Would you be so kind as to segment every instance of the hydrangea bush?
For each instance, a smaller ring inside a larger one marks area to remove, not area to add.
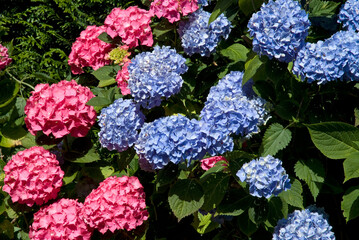
[[[357,235],[358,216],[356,208],[358,200],[359,110],[358,34],[356,28],[356,1],[345,2],[316,0],[301,1],[287,0],[242,0],[238,1],[218,0],[160,0],[141,1],[99,0],[87,2],[39,1],[24,9],[21,0],[14,0],[3,6],[0,24],[0,239],[266,239],[339,239],[350,240]]]

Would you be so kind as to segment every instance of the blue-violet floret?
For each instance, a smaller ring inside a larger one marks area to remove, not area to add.
[[[300,239],[313,240],[335,240],[335,236],[333,232],[332,233],[332,228],[329,224],[326,216],[310,207],[304,210],[295,210],[293,213],[289,214],[287,219],[283,219],[279,220],[277,225],[274,229],[273,240]]]
[[[181,21],[179,27],[178,32],[181,38],[182,46],[186,54],[191,55],[198,53],[202,56],[210,56],[210,54],[214,52],[221,38],[227,39],[231,30],[231,24],[229,20],[222,14],[208,26],[208,22],[211,14],[207,12],[202,9],[200,9],[195,12],[189,15],[189,21]]]
[[[161,105],[162,98],[167,98],[179,92],[183,83],[181,75],[189,69],[185,63],[186,59],[179,54],[173,49],[167,46],[160,48],[159,46],[155,46],[153,52],[143,52],[137,55],[133,58],[128,66],[129,77],[128,82],[128,86],[135,101],[140,103],[144,107],[149,109],[153,107]]]
[[[291,185],[289,180],[288,175],[285,170],[282,166],[282,161],[269,155],[265,157],[261,157],[258,159],[254,159],[248,163],[245,163],[240,170],[236,174],[242,182],[246,181],[249,185],[249,191],[251,195],[258,197],[263,197],[268,198],[274,195],[276,196],[283,191],[290,189]]]
[[[301,7],[298,1],[292,0],[279,0],[275,1],[269,0],[268,4],[263,4],[259,12],[253,14],[247,25],[251,37],[253,37],[253,50],[261,55],[265,55],[272,59],[273,57],[282,62],[290,62],[295,58],[297,53],[305,44],[305,38],[307,37],[310,24],[310,22],[306,13]]]
[[[144,123],[145,116],[143,114],[140,110],[140,107],[131,100],[124,100],[120,97],[107,107],[102,109],[100,114],[98,118],[100,127],[99,138],[101,145],[109,150],[116,150],[120,152],[124,151],[133,145],[137,139],[139,130]]]
[[[342,6],[338,16],[338,23],[342,23],[343,24],[343,28],[347,30],[351,30],[358,31],[359,29],[359,1],[357,0],[347,0],[343,6]]]

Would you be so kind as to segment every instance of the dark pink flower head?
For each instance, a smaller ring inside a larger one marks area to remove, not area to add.
[[[78,84],[73,80],[69,81],[63,80],[56,84],[49,85],[47,84],[38,84],[32,92],[32,96],[28,99],[24,110],[26,115],[25,120],[26,125],[31,134],[35,135],[37,131],[43,131],[44,134],[49,135],[51,132],[55,138],[60,138],[68,134],[70,134],[75,137],[84,137],[96,120],[96,112],[93,107],[86,104],[94,95],[88,87],[84,87]]]
[[[86,224],[83,219],[81,215],[81,211],[83,204],[78,202],[72,199],[62,199],[48,206],[42,208],[34,214],[34,220],[30,228],[29,237],[33,240],[44,240],[42,239],[51,240],[87,240],[91,239],[92,232]]]
[[[8,162],[4,168],[5,176],[3,190],[9,194],[13,202],[18,202],[21,204],[25,204],[31,207],[34,204],[41,205],[52,199],[55,199],[62,185],[62,181],[64,174],[60,167],[55,155],[46,150],[42,147],[35,146],[33,147],[19,152]]]
[[[0,43],[0,70],[4,69],[4,68],[12,62],[12,61],[11,57],[10,59],[8,53],[8,49],[2,45]]]
[[[88,26],[85,30],[81,32],[80,37],[78,37],[72,46],[72,50],[69,56],[68,64],[70,65],[73,74],[80,74],[84,72],[82,68],[85,67],[91,67],[95,70],[105,65],[110,64],[111,61],[107,58],[108,51],[111,51],[112,45],[108,43],[101,41],[98,37],[100,34],[106,31],[106,27],[104,26],[96,27],[98,26]]]
[[[106,32],[113,38],[117,36],[121,37],[123,42],[131,48],[136,47],[139,45],[138,41],[140,41],[142,45],[151,46],[153,45],[153,38],[152,31],[150,27],[151,18],[153,15],[149,12],[136,6],[131,6],[126,9],[114,8],[105,20]]]
[[[86,222],[90,227],[98,229],[101,233],[105,233],[108,229],[112,232],[119,229],[131,230],[142,224],[148,217],[148,213],[146,209],[145,194],[142,186],[137,177],[132,176],[132,177],[125,176],[119,177],[114,176],[106,179],[100,183],[99,187],[90,193],[85,200],[82,213]]]
[[[151,12],[155,15],[160,18],[162,17],[166,18],[172,23],[180,20],[181,16],[185,16],[189,14],[190,13],[194,12],[198,9],[198,5],[197,0],[153,0],[151,4],[150,11]]]
[[[116,76],[116,80],[121,91],[122,95],[126,95],[130,94],[130,90],[128,87],[128,81],[129,77],[128,66],[131,61],[128,61],[130,62],[126,62],[123,66],[122,64],[122,69],[118,71],[117,75]]]
[[[116,80],[118,84],[118,86],[121,90],[122,95],[126,95],[130,94],[130,90],[128,87],[128,81],[129,77],[128,66],[131,61],[128,57],[132,54],[128,51],[129,47],[126,45],[124,45],[119,47],[112,50],[109,54],[109,59],[113,61],[115,65],[116,64],[119,64],[121,67],[116,76]]]
[[[215,166],[216,163],[220,161],[226,161],[224,162],[228,163],[227,159],[225,157],[221,156],[215,156],[213,157],[212,157],[204,159],[201,160],[201,168],[206,171]],[[227,164],[223,164],[223,166],[227,166]]]

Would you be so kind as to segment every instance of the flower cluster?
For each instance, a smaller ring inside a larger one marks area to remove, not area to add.
[[[245,163],[240,170],[236,174],[242,182],[246,181],[249,185],[249,191],[251,195],[258,197],[263,197],[268,198],[274,195],[276,196],[283,191],[290,189],[291,185],[287,174],[282,166],[282,162],[278,159],[269,155],[265,157],[261,157],[258,159],[254,159],[248,163]]]
[[[48,206],[42,208],[34,214],[34,220],[30,228],[29,236],[31,240],[54,239],[61,240],[70,239],[83,240],[87,240],[91,239],[92,231],[88,227],[84,221],[81,215],[81,211],[83,204],[78,202],[72,199],[62,199]]]
[[[323,84],[337,79],[342,80],[346,79],[353,80],[359,80],[359,65],[358,67],[359,59],[359,51],[357,50],[359,46],[359,34],[353,31],[340,31],[324,41],[319,41],[315,44],[309,43],[299,52],[296,60],[293,66],[293,73],[299,76],[304,80],[306,78],[309,83],[317,80],[317,84]]]
[[[130,90],[128,88],[128,82],[129,75],[128,70],[128,66],[131,61],[128,57],[132,54],[128,51],[129,47],[127,45],[123,45],[119,47],[112,50],[109,54],[109,59],[114,61],[114,64],[119,64],[121,67],[116,76],[116,80],[121,91],[122,95],[126,95],[130,94]]]
[[[112,45],[108,43],[102,41],[97,37],[107,29],[103,26],[98,27],[96,26],[88,26],[80,35],[73,44],[71,52],[69,56],[68,64],[70,65],[73,74],[80,74],[84,72],[82,68],[85,67],[91,67],[95,70],[111,62],[108,58],[107,54],[111,51]]]
[[[125,176],[119,177],[114,176],[108,178],[101,182],[98,188],[93,190],[86,198],[82,210],[82,214],[87,224],[92,228],[96,228],[103,234],[109,230],[112,232],[119,229],[131,230],[142,224],[148,217],[148,213],[146,209],[145,194],[142,186],[137,177],[132,176],[132,177]]]
[[[338,23],[342,23],[344,29],[359,31],[359,1],[355,0],[349,0],[345,2],[345,3],[342,7],[339,13],[338,18]]]
[[[253,51],[268,56],[270,59],[275,58],[283,62],[290,62],[295,58],[297,53],[305,44],[305,38],[307,37],[310,24],[307,14],[301,7],[298,1],[292,0],[279,0],[275,1],[271,0],[267,4],[263,4],[259,12],[253,14],[247,25],[250,34],[253,38]]]
[[[190,13],[195,12],[198,8],[197,0],[165,0],[167,1],[159,0],[153,0],[150,7],[150,11],[159,18],[164,17],[166,18],[172,23],[180,20],[181,16],[185,16],[189,14]]]
[[[12,61],[11,57],[10,59],[8,53],[8,49],[4,46],[0,44],[0,70],[4,69],[4,68],[12,62]]]
[[[181,38],[182,46],[186,54],[191,55],[198,53],[202,56],[210,56],[211,53],[215,52],[216,47],[221,39],[222,38],[227,39],[231,30],[231,24],[229,20],[222,14],[214,21],[208,25],[208,22],[211,14],[207,12],[201,9],[189,15],[189,21],[181,21],[179,27],[178,32]]]
[[[206,171],[215,166],[216,163],[220,161],[226,161],[224,162],[228,163],[227,159],[225,157],[221,156],[213,156],[215,157],[211,157],[209,158],[203,159],[199,162],[201,162],[201,168]],[[223,164],[223,166],[227,166],[227,164]]]
[[[181,88],[183,81],[182,77],[179,75],[186,72],[188,68],[185,63],[186,59],[177,53],[174,49],[170,49],[170,47],[165,46],[161,48],[159,46],[155,46],[153,52],[144,52],[137,55],[133,58],[128,66],[129,77],[128,82],[128,86],[135,101],[140,103],[143,107],[148,108],[159,106],[162,100],[162,97],[169,98],[170,96],[179,92]]]
[[[103,108],[99,117],[98,116],[100,129],[99,136],[99,140],[102,146],[110,150],[116,150],[120,152],[124,151],[133,145],[137,139],[138,135],[138,131],[142,126],[144,122],[144,116],[140,110],[139,105],[137,105],[131,100],[124,100],[120,98],[106,108]]]
[[[208,5],[210,2],[210,0],[206,1],[208,0],[198,0],[198,4],[202,6],[208,6]]]
[[[160,118],[150,123],[145,123],[139,135],[139,137],[135,145],[135,149],[141,160],[141,167],[145,170],[150,170],[147,168],[156,169],[161,169],[170,162],[177,164],[185,160],[199,159],[203,157],[206,152],[207,140],[205,136],[200,133],[198,121],[189,119],[181,115],[174,115],[172,116]]]
[[[32,96],[28,99],[24,110],[26,115],[25,122],[28,129],[33,135],[42,130],[48,136],[51,132],[55,138],[60,138],[70,133],[73,137],[84,137],[96,120],[96,112],[92,106],[86,105],[87,102],[94,96],[90,89],[77,84],[74,80],[68,81],[63,80],[56,84],[49,85],[47,84],[38,84],[32,92]]]
[[[242,90],[242,82],[243,72],[232,71],[220,80],[216,86],[211,87],[210,92],[208,95],[205,105],[200,114],[201,121],[205,122],[212,126],[216,129],[226,134],[231,134],[233,133],[237,135],[246,136],[252,133],[258,132],[258,125],[264,124],[267,118],[267,113],[264,107],[265,101],[255,96],[248,87],[244,88],[247,91]]]
[[[331,230],[332,228],[329,224],[327,219],[326,219],[325,215],[310,208],[300,211],[296,209],[293,213],[289,214],[287,219],[283,219],[279,220],[277,225],[274,230],[273,236],[273,240],[296,239],[300,239],[315,240],[319,239],[324,240],[334,240],[335,238],[334,234]]]
[[[105,20],[106,31],[113,39],[117,36],[121,37],[123,43],[127,45],[131,48],[139,46],[139,40],[142,45],[151,46],[153,45],[153,38],[152,31],[150,25],[152,14],[148,11],[141,9],[136,6],[131,6],[126,9],[114,8]]]
[[[32,148],[21,151],[14,155],[4,168],[5,176],[3,189],[1,189],[9,194],[13,202],[18,202],[21,204],[25,204],[31,207],[34,204],[41,205],[52,199],[55,199],[62,185],[62,181],[64,174],[59,165],[59,163],[56,159],[55,155],[41,147],[34,146]]]

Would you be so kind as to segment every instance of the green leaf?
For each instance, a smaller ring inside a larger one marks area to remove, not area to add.
[[[343,159],[349,157],[353,153],[359,151],[359,145],[358,147],[359,137],[359,129],[351,125],[345,123],[339,122],[325,122],[321,123],[306,125],[309,131],[312,140],[315,146],[327,157],[333,159]]]
[[[359,126],[359,109],[357,108],[354,109],[355,122],[354,126],[357,127]]]
[[[204,190],[204,203],[202,207],[203,210],[208,211],[209,211],[217,207],[217,206],[222,200],[223,199],[228,187],[229,181],[230,176],[228,174],[221,172],[216,173],[212,174],[203,181],[201,183]]]
[[[105,167],[100,167],[100,170],[104,178],[105,179],[111,176],[115,171],[113,167],[111,166],[103,166]]]
[[[6,235],[9,239],[13,239],[14,237],[14,228],[13,224],[8,220],[6,219],[0,223],[0,233]]]
[[[249,195],[242,190],[242,191],[236,190],[238,189],[232,189],[234,190],[229,190],[229,192],[218,206],[217,209],[217,213],[220,215],[234,216],[238,216],[244,213],[250,206],[254,200],[253,196]]]
[[[248,60],[245,64],[245,71],[244,73],[242,82],[242,86],[248,81],[256,74],[258,69],[262,66],[264,62],[260,59],[258,55],[255,55],[252,59]]]
[[[100,82],[98,86],[99,87],[103,87],[116,83],[116,82],[115,78],[118,71],[119,66],[103,66],[92,73]]]
[[[1,147],[10,148],[20,145],[21,145],[21,141],[16,139],[15,140],[10,138],[5,137],[0,131],[0,145]]]
[[[299,180],[295,179],[293,183],[292,182],[291,187],[289,190],[281,192],[278,196],[284,201],[290,205],[303,209],[304,209],[303,202],[303,198],[302,193],[303,191],[302,186]]]
[[[223,50],[222,49],[220,53],[224,56],[227,57],[233,61],[237,62],[238,61],[246,61],[247,57],[247,54],[249,51],[246,47],[240,44],[236,43]]]
[[[281,219],[287,217],[288,211],[288,204],[282,199],[278,197],[271,197],[269,201],[268,220],[265,224],[271,226],[269,227],[274,227],[277,225],[278,221],[278,219]]]
[[[264,135],[261,148],[262,152],[261,156],[266,156],[270,155],[273,156],[280,150],[284,149],[289,143],[291,139],[291,131],[288,129],[283,128],[283,126],[278,123],[273,123],[266,131]]]
[[[356,152],[352,154],[343,162],[344,173],[345,177],[344,183],[349,180],[353,178],[358,178],[359,176],[359,152]]]
[[[105,32],[101,33],[98,37],[98,39],[99,39],[104,42],[112,44],[113,43],[113,39]]]
[[[215,166],[209,169],[200,177],[200,178],[202,182],[204,178],[205,179],[210,176],[210,175],[214,173],[223,172],[223,171],[226,167],[224,166],[222,162],[220,164],[219,162],[215,164]]]
[[[264,1],[265,0],[238,0],[238,3],[239,7],[243,13],[247,16],[258,10]]]
[[[64,185],[70,184],[70,183],[74,181],[77,176],[77,175],[79,172],[77,167],[72,167],[75,165],[72,165],[68,167],[65,174],[63,178],[63,181]]]
[[[37,145],[36,141],[35,136],[30,133],[26,133],[28,134],[21,140],[21,145],[25,147],[26,148],[30,148]]]
[[[76,160],[71,160],[71,162],[78,163],[89,163],[94,162],[100,160],[100,156],[97,152],[96,153],[94,148],[91,148],[84,156],[74,159]]]
[[[336,14],[336,10],[341,3],[339,2],[329,1],[315,0],[311,0],[309,4],[309,17],[330,17],[335,14]]]
[[[219,226],[219,224],[215,222],[212,222],[212,214],[208,213],[209,214],[204,215],[199,212],[195,215],[194,222],[193,221],[192,225],[196,230],[199,234],[204,234],[209,232],[213,230]]]
[[[238,225],[241,231],[248,236],[250,236],[255,232],[257,231],[257,225],[250,220],[249,215],[247,210],[245,213],[240,215],[237,217],[238,221]]]
[[[359,216],[359,186],[355,186],[357,187],[353,187],[347,190],[343,197],[343,199],[341,203],[341,208],[343,211],[343,215],[346,219],[347,222]]]
[[[112,103],[109,99],[102,97],[94,97],[90,99],[86,104],[92,106],[106,106],[111,104]]]
[[[216,5],[212,12],[211,16],[210,16],[208,24],[212,23],[213,21],[217,19],[217,17],[221,14],[233,4],[236,3],[236,0],[218,0]]]
[[[2,79],[0,82],[0,108],[4,107],[11,103],[12,101],[16,96],[19,91],[20,87],[20,85],[16,82],[9,79]]]
[[[310,160],[303,161],[299,161],[295,164],[294,169],[296,175],[299,179],[303,180],[307,183],[311,193],[312,193],[315,202],[324,181],[325,179],[325,170],[323,166],[319,160],[315,159],[308,159]]]
[[[34,76],[35,77],[39,79],[43,80],[48,83],[50,82],[55,83],[59,82],[57,81],[49,76],[49,75],[46,74],[41,72],[37,72],[33,74]]]
[[[200,208],[201,208],[204,202],[204,192],[202,187],[196,180],[192,179],[182,179],[184,180],[179,180],[172,186],[170,190],[168,199],[170,207],[175,215],[179,221],[183,218],[195,212]]]

